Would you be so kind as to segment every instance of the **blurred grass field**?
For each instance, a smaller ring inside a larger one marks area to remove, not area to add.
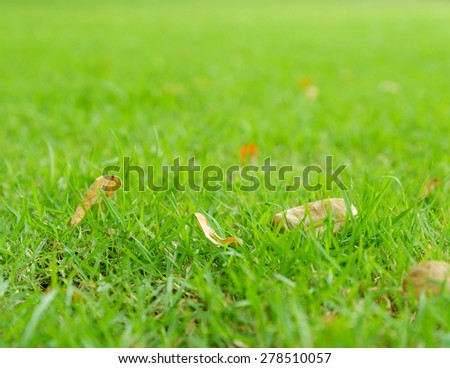
[[[448,209],[450,90],[450,3],[443,1],[231,1],[216,3],[197,1],[139,1],[80,2],[31,0],[0,2],[0,295],[0,347],[62,347],[450,347],[450,300],[448,294],[411,302],[401,292],[402,277],[412,264],[432,259],[450,261]],[[200,164],[226,166],[239,163],[239,149],[250,141],[258,146],[260,160],[270,156],[277,165],[303,166],[323,163],[325,155],[332,155],[335,164],[349,164],[342,177],[360,214],[355,224],[334,237],[329,231],[317,239],[296,231],[279,236],[268,226],[273,213],[312,200],[343,196],[339,189],[290,193],[283,191],[182,192],[119,191],[102,212],[96,207],[76,230],[67,229],[66,222],[92,182],[107,164],[120,164],[126,155],[136,164],[158,166],[194,156]],[[191,214],[200,210],[216,218],[220,233],[237,235],[245,241],[243,246],[220,248],[206,242]],[[441,185],[425,200],[419,200],[421,190],[429,178],[441,178]],[[318,98],[308,98],[301,85],[308,78],[319,90]]]

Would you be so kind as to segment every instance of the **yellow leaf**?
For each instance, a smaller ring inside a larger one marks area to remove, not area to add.
[[[254,160],[258,155],[258,148],[256,144],[252,143],[248,143],[241,147],[240,152],[240,160],[243,164],[247,159],[248,158],[250,158],[250,160]]]
[[[307,76],[301,76],[303,77],[299,78],[297,84],[300,89],[305,90],[309,87],[313,85],[314,85],[313,79],[309,76],[305,75]]]
[[[97,178],[91,186],[88,191],[86,195],[82,200],[82,203],[78,205],[74,213],[73,217],[69,221],[68,225],[73,227],[79,224],[85,216],[86,212],[92,208],[100,199],[99,194],[99,190],[103,190],[108,198],[112,197],[115,191],[116,191],[121,187],[121,183],[120,179],[116,176],[105,175]]]
[[[314,85],[312,85],[307,88],[306,87],[305,94],[306,96],[309,100],[314,101],[317,99],[320,93],[320,91],[318,87]]]
[[[421,198],[422,199],[423,199],[429,196],[440,184],[440,179],[436,178],[432,178],[427,182],[422,191]]]
[[[272,219],[272,224],[279,228],[281,232],[297,228],[301,225],[314,228],[317,234],[321,233],[325,230],[326,226],[325,220],[331,215],[334,224],[333,233],[335,233],[342,229],[345,223],[347,216],[347,208],[344,200],[339,198],[333,198],[314,202],[312,202],[305,206],[300,206],[283,211],[274,215]],[[351,204],[351,212],[355,217],[358,213],[355,207]]]
[[[431,261],[417,264],[412,267],[408,275],[403,282],[403,288],[406,293],[411,287],[414,292],[415,297],[419,298],[422,293],[429,295],[438,295],[443,289],[450,293],[450,266],[448,263],[440,261]]]
[[[220,246],[227,245],[231,245],[235,243],[239,243],[238,239],[233,237],[225,238],[218,236],[214,229],[210,226],[207,219],[206,218],[203,214],[196,212],[198,213],[194,213],[195,216],[206,238],[216,245]]]

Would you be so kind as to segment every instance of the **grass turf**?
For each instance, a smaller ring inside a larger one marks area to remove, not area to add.
[[[214,5],[203,2],[96,2],[9,1],[0,3],[0,138],[2,153],[0,167],[0,347],[228,347],[232,346],[317,347],[450,347],[450,312],[448,295],[409,303],[401,292],[402,275],[413,264],[423,260],[449,260],[448,187],[443,183],[427,200],[419,201],[419,194],[428,177],[448,178],[448,124],[450,116],[448,79],[450,5],[444,2],[311,2],[224,2]],[[76,230],[67,229],[66,222],[88,187],[108,163],[119,163],[128,155],[135,164],[160,166],[193,156],[203,165],[214,164],[223,167],[238,163],[239,148],[250,141],[259,147],[259,160],[269,156],[278,165],[322,164],[325,155],[332,154],[336,164],[348,163],[343,179],[361,216],[336,237],[329,232],[318,238],[295,231],[278,236],[269,229],[272,213],[311,200],[343,195],[336,187],[329,191],[287,193],[279,186],[278,191],[183,192],[119,191],[103,213],[96,207]],[[242,237],[244,246],[217,248],[201,235],[192,214],[199,210],[214,217],[220,233]],[[303,76],[310,76],[321,92],[316,100],[309,100],[297,83]]]

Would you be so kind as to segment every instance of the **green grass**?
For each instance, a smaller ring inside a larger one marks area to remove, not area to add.
[[[412,264],[430,259],[449,261],[448,130],[450,115],[448,80],[450,4],[442,1],[412,2],[325,1],[229,2],[213,5],[203,2],[145,2],[125,2],[8,1],[0,3],[0,146],[0,347],[64,347],[450,347],[450,311],[448,294],[411,303],[401,292],[402,277]],[[119,191],[102,213],[97,205],[74,231],[65,225],[78,202],[105,166],[131,156],[134,164],[158,166],[194,156],[200,164],[226,166],[239,163],[238,149],[250,141],[259,146],[259,160],[269,156],[277,165],[292,165],[300,169],[309,164],[322,164],[326,154],[332,154],[336,164],[349,164],[342,177],[361,216],[341,233],[312,237],[298,230],[279,236],[270,229],[270,217],[280,209],[323,198],[343,196],[338,188],[313,192],[257,191],[183,192]],[[199,210],[215,218],[220,233],[241,237],[243,246],[219,248],[209,243],[200,232],[192,214]],[[307,100],[297,81],[304,76],[310,76],[321,91],[317,101]],[[418,199],[425,181],[438,176],[443,184],[424,201]],[[391,81],[398,90],[387,91],[382,81]]]

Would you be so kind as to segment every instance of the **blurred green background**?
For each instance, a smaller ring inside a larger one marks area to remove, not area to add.
[[[421,304],[419,310],[403,300],[399,284],[409,265],[427,259],[448,260],[448,140],[450,113],[450,3],[446,1],[134,1],[1,1],[0,6],[0,313],[0,346],[450,346],[448,298]],[[341,195],[339,190],[315,192],[199,193],[118,193],[105,215],[96,210],[72,233],[65,226],[70,213],[106,164],[120,164],[123,156],[130,156],[137,165],[171,164],[174,158],[195,156],[198,163],[225,166],[239,163],[239,149],[250,141],[258,146],[260,160],[271,155],[273,162],[301,168],[309,164],[322,164],[325,154],[333,155],[335,164],[349,164],[343,176],[362,219],[351,235],[307,240],[303,234],[272,235],[266,228],[274,211],[313,199]],[[199,234],[190,214],[199,209],[214,215],[224,227],[218,232],[238,234],[247,245],[233,250],[212,247]],[[442,184],[431,201],[417,202],[423,184],[431,177],[439,177]]]

